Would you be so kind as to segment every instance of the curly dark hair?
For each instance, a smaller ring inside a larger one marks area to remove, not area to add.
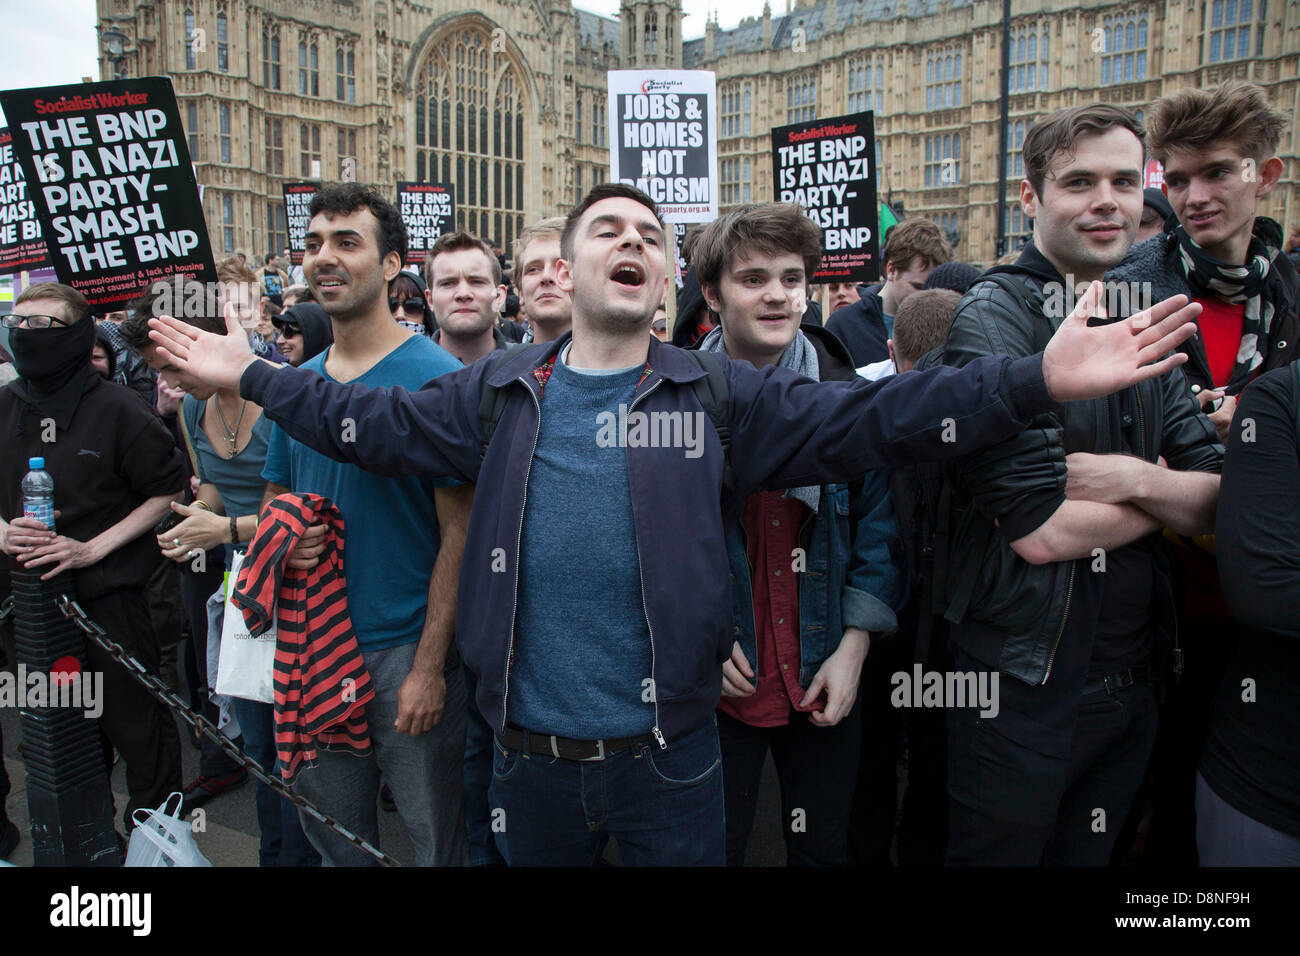
[[[313,198],[309,206],[309,216],[314,217],[323,212],[348,215],[363,206],[368,207],[378,221],[377,238],[381,260],[391,252],[396,252],[404,264],[408,248],[408,237],[406,227],[396,206],[391,203],[371,187],[355,182],[325,183]]]

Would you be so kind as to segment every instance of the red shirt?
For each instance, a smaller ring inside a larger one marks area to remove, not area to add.
[[[1244,321],[1244,303],[1230,304],[1215,296],[1195,299],[1204,309],[1197,319],[1214,387],[1219,390],[1227,386],[1236,365]],[[1188,619],[1205,620],[1223,620],[1232,616],[1223,597],[1215,558],[1191,546],[1174,549],[1183,577],[1183,613]]]
[[[801,524],[808,509],[797,499],[785,499],[781,490],[754,493],[746,502],[745,521],[758,660],[749,662],[756,672],[757,690],[751,697],[722,697],[718,708],[735,719],[758,728],[788,725],[792,709],[808,712],[825,706],[824,696],[809,707],[798,707],[806,692],[798,683],[800,667],[798,577],[792,566]]]
[[[1215,296],[1195,299],[1204,309],[1197,319],[1210,370],[1214,387],[1220,389],[1227,385],[1235,367],[1240,346],[1244,319],[1244,303],[1233,304],[1227,303]]]

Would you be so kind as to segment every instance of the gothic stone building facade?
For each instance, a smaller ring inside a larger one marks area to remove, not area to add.
[[[720,172],[723,205],[773,198],[768,132],[774,125],[868,109],[875,110],[879,193],[912,215],[933,218],[959,239],[958,254],[969,261],[991,262],[999,214],[1013,238],[1028,229],[1015,199],[1023,167],[1018,148],[1032,119],[1059,107],[1100,99],[1143,110],[1161,93],[1236,77],[1262,84],[1273,102],[1300,119],[1300,3],[1283,0],[1011,0],[1008,151],[998,148],[1003,5],[993,0],[800,0],[725,30],[709,21],[702,38],[682,39],[680,0],[623,0],[618,19],[575,10],[567,0],[482,0],[473,7],[445,0],[98,0],[99,29],[115,26],[129,38],[123,59],[101,59],[101,76],[171,75],[205,198],[214,251],[260,253],[286,245],[281,184],[291,180],[357,177],[393,194],[398,180],[454,181],[460,226],[509,246],[524,224],[565,210],[608,171],[605,75],[610,68],[689,68],[715,71],[719,88]],[[1289,166],[1266,211],[1286,225],[1300,224],[1300,186],[1293,178],[1300,149],[1300,123],[1292,122],[1278,150]],[[997,210],[999,163],[1008,171],[1008,203]]]

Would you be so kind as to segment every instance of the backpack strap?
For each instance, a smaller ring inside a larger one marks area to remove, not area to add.
[[[723,489],[728,492],[736,487],[730,459],[729,386],[721,363],[715,354],[693,349],[685,351],[706,373],[704,378],[695,380],[692,385],[698,400],[712,422],[723,450],[724,459],[723,470]]]
[[[485,458],[488,447],[508,401],[507,388],[494,386],[485,383],[480,399],[478,410],[481,440],[480,451],[480,462]],[[532,344],[512,343],[503,350],[501,355],[495,359],[491,368],[484,379],[488,378],[516,354]]]
[[[1037,316],[1042,313],[1042,304],[1034,302],[1024,281],[1015,273],[992,271],[981,275],[976,282],[989,281],[997,285],[1004,291],[1020,300],[1031,315]],[[1036,351],[1044,351],[1054,331],[1050,325],[1050,321],[1045,324],[1035,321],[1033,325],[1033,346]],[[1042,334],[1046,329],[1047,335]]]
[[[1290,362],[1290,367],[1296,380],[1293,393],[1293,398],[1300,402],[1300,360]],[[1297,415],[1296,422],[1296,431],[1297,447],[1300,448],[1300,415]]]

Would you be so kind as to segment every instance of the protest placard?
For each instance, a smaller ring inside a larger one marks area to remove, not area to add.
[[[317,182],[284,183],[283,192],[290,256],[292,265],[302,265],[305,251],[305,235],[310,221],[309,206],[321,185]]]
[[[9,120],[14,152],[23,169],[49,256],[61,282],[80,290],[98,313],[133,299],[149,282],[165,274],[181,274],[203,281],[216,281],[208,235],[174,92],[169,77],[140,78],[0,92],[0,104]]]
[[[452,183],[424,183],[398,182],[397,195],[400,214],[406,226],[408,235],[408,251],[405,265],[421,265],[429,251],[439,236],[455,230],[454,207],[454,189]]]
[[[871,111],[774,128],[771,133],[776,201],[799,204],[823,230],[823,254],[820,268],[811,278],[815,282],[873,281],[879,278],[877,191],[874,172],[874,117]]]
[[[717,218],[718,200],[715,75],[708,71],[655,70],[645,71],[628,70],[608,72],[611,180],[638,187],[655,201],[665,222],[707,222]]]
[[[0,128],[0,276],[50,266],[35,206],[27,192],[27,184],[20,164],[15,157],[9,128]]]

